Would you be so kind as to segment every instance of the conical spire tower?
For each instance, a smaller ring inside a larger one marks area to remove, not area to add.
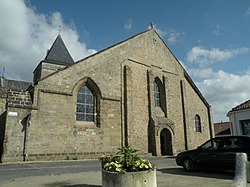
[[[34,75],[33,79],[34,83],[38,82],[39,81],[43,78],[61,69],[74,63],[74,61],[71,56],[62,39],[61,35],[59,34],[55,40],[51,47],[48,51],[46,56],[44,60],[39,63],[39,64],[36,68],[33,73]]]

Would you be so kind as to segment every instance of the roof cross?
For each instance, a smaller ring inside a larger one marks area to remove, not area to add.
[[[154,29],[154,26],[152,22],[150,22],[150,25],[151,29]]]

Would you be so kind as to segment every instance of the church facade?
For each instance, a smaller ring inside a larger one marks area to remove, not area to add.
[[[49,160],[95,158],[107,153],[113,153],[118,147],[129,145],[138,150],[140,154],[165,155],[174,155],[181,151],[194,148],[213,136],[210,106],[187,73],[154,29],[150,29],[90,56],[76,62],[73,61],[60,35],[56,39],[44,60],[40,62],[34,72],[34,79],[32,84],[9,80],[1,77],[0,98],[0,154],[2,162]]]

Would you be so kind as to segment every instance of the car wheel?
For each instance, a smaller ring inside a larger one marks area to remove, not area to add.
[[[183,166],[184,170],[190,172],[194,170],[194,165],[191,159],[187,158],[186,157],[183,161]]]

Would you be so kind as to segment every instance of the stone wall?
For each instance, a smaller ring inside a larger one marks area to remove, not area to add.
[[[36,82],[43,78],[47,76],[64,68],[65,67],[64,65],[60,65],[46,62],[45,61],[41,61],[40,63],[34,71],[33,81]]]
[[[32,107],[32,100],[29,92],[25,91],[18,91],[8,90],[8,92],[6,102],[6,107],[7,109],[5,113],[5,117],[6,123],[4,129],[4,135],[3,148],[4,154],[2,160],[11,162],[12,161],[23,161],[25,151],[26,137],[26,128],[29,124],[29,117]]]
[[[197,146],[203,143],[210,138],[211,138],[211,125],[209,119],[208,108],[204,102],[199,96],[192,86],[189,81],[184,81],[185,105],[186,114],[187,132],[189,139],[187,146],[189,150],[190,149],[197,148]],[[197,114],[200,116],[201,120],[201,132],[196,132],[195,127],[195,115]]]

